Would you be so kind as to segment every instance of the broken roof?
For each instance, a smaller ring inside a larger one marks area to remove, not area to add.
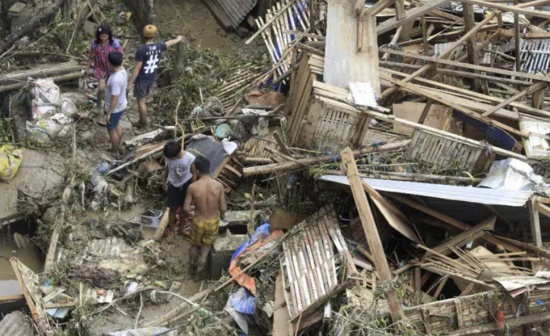
[[[449,200],[483,204],[490,205],[497,205],[517,207],[522,207],[534,193],[533,191],[526,191],[512,190],[483,188],[464,186],[457,186],[416,182],[400,181],[364,178],[362,179],[375,189],[380,191],[391,192]],[[319,180],[349,185],[347,176],[333,175],[323,175]]]

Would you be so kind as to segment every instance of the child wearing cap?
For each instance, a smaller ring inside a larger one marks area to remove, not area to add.
[[[138,48],[135,55],[136,64],[129,83],[129,91],[133,88],[134,96],[137,100],[139,116],[140,118],[137,126],[147,128],[148,124],[146,98],[150,93],[155,81],[157,71],[162,54],[167,48],[177,44],[183,39],[183,36],[179,36],[175,39],[164,42],[155,42],[155,38],[157,34],[157,27],[153,25],[146,25],[143,30],[143,35],[145,39],[145,43]]]

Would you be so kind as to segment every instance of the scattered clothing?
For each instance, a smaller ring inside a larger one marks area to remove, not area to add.
[[[106,79],[110,73],[110,69],[108,59],[108,54],[113,51],[122,52],[122,45],[118,39],[114,39],[112,43],[108,43],[105,45],[99,44],[95,38],[91,43],[90,52],[90,57],[93,61],[93,74],[94,78],[99,79]]]

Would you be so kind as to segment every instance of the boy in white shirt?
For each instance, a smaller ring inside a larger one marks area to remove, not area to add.
[[[164,187],[168,195],[167,204],[170,210],[169,217],[169,225],[173,227],[176,226],[176,219],[177,209],[180,208],[180,220],[179,233],[183,234],[184,225],[186,217],[183,207],[189,185],[196,180],[197,175],[194,163],[196,157],[192,154],[183,150],[179,142],[175,141],[169,141],[164,148],[164,153],[167,169],[167,178]]]
[[[123,150],[121,145],[122,129],[119,124],[121,118],[127,107],[127,102],[126,95],[128,78],[126,70],[122,66],[123,54],[117,51],[113,51],[108,54],[108,60],[112,71],[107,81],[105,93],[105,110],[109,137],[115,154],[122,154]]]

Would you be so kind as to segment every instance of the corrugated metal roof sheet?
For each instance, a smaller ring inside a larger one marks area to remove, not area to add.
[[[33,336],[33,330],[31,325],[26,315],[21,312],[12,312],[4,317],[0,322],[0,335],[11,336]]]
[[[457,201],[493,205],[500,205],[504,206],[523,207],[534,192],[530,191],[523,191],[496,189],[481,188],[461,186],[456,186],[415,182],[363,178],[363,180],[372,186],[375,190],[390,192],[429,197]],[[346,176],[332,175],[323,175],[319,180],[349,185],[348,180]]]
[[[244,20],[248,13],[256,6],[257,0],[214,0],[217,5],[224,11],[230,20],[234,28],[238,27],[240,23]]]

